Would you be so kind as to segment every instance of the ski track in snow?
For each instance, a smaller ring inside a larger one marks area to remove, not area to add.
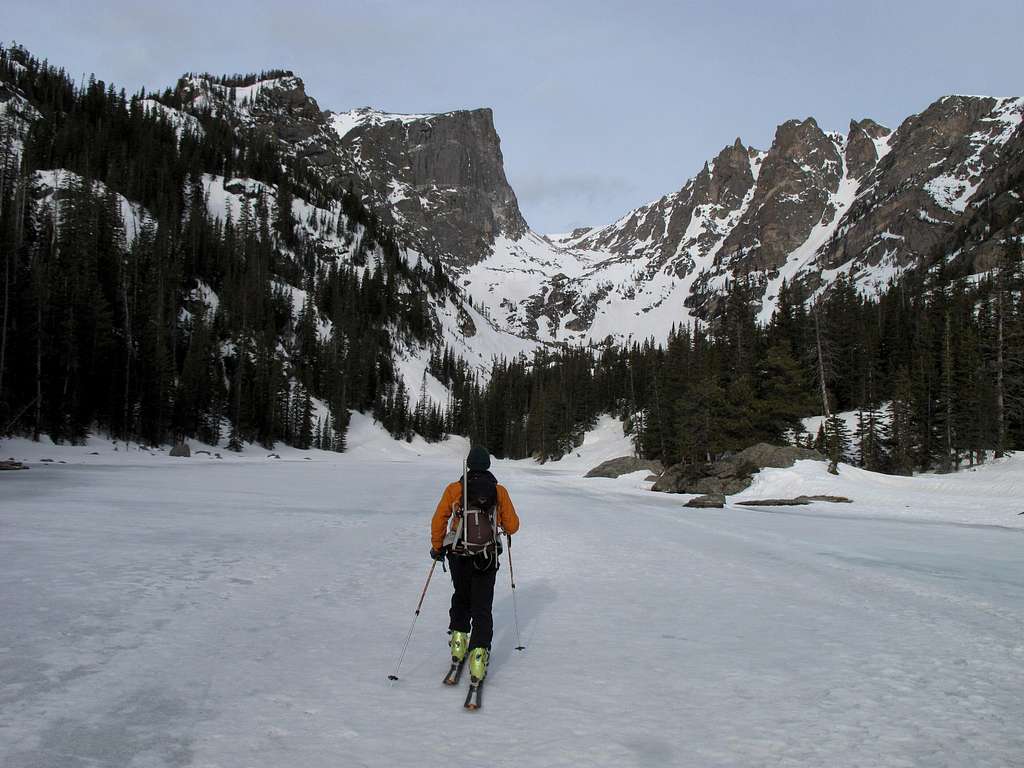
[[[861,505],[816,505],[778,513],[729,506],[724,510],[683,510],[680,497],[645,492],[641,473],[614,480],[580,478],[591,458],[618,451],[609,419],[576,456],[540,468],[528,462],[496,462],[495,473],[510,490],[524,524],[513,545],[520,624],[527,651],[516,653],[507,562],[497,577],[493,663],[480,713],[463,712],[465,680],[456,692],[444,687],[449,577],[437,569],[397,683],[389,683],[428,569],[428,522],[443,486],[460,472],[455,450],[423,457],[376,448],[348,457],[312,452],[313,461],[247,459],[44,465],[0,477],[0,764],[12,768],[47,766],[400,766],[420,764],[514,766],[1010,766],[1024,755],[1019,718],[1024,696],[1024,530],[872,517]],[[1024,465],[1015,461],[942,481],[900,479],[890,493],[923,505],[956,487],[984,488],[988,471],[1006,504],[1024,479]],[[797,482],[807,471],[801,463],[791,478],[769,474],[761,489]]]

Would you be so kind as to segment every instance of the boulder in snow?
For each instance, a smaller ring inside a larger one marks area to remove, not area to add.
[[[759,499],[737,502],[739,506],[762,507],[791,506],[806,505],[812,503],[804,498],[794,498],[792,499]]]
[[[793,446],[778,446],[760,442],[730,457],[708,464],[678,464],[669,468],[654,485],[652,490],[673,493],[716,494],[732,495],[745,490],[751,483],[754,474],[766,467],[779,468],[791,467],[798,459],[824,460],[824,456],[817,451]]]
[[[813,502],[846,503],[852,503],[852,500],[846,497],[829,495],[802,495],[791,499],[759,499],[736,502],[740,505],[745,506],[788,506],[807,505]]]
[[[191,457],[191,450],[189,444],[181,441],[180,443],[176,443],[169,453],[171,457]]]
[[[683,506],[691,508],[724,508],[725,496],[721,494],[708,494],[706,495],[698,496],[686,502]]]
[[[606,460],[586,473],[585,477],[589,478],[593,477],[616,478],[622,475],[643,470],[647,470],[658,475],[664,471],[663,465],[658,460],[649,460],[628,456]]]

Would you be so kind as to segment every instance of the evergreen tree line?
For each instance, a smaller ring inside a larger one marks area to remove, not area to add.
[[[408,265],[395,238],[364,208],[356,191],[332,189],[296,165],[287,166],[271,144],[230,130],[222,120],[203,115],[201,133],[179,132],[163,117],[93,78],[78,87],[62,72],[16,49],[0,49],[0,78],[25,94],[42,115],[23,136],[13,121],[0,121],[0,246],[3,256],[0,337],[0,434],[50,435],[57,440],[80,441],[96,427],[122,439],[157,444],[192,436],[213,443],[225,438],[234,449],[247,442],[343,450],[350,409],[371,410],[396,434],[410,436],[418,413],[392,363],[396,344],[430,345],[438,333],[429,305],[430,296],[454,295],[454,289],[436,263]],[[255,194],[245,193],[239,216],[209,214],[202,174],[235,175],[261,181]],[[299,195],[327,202],[329,212],[298,227],[291,203]],[[327,236],[346,242],[351,259],[330,258],[321,241]],[[128,236],[123,197],[142,204]],[[52,187],[38,171],[57,169]]]
[[[877,471],[905,474],[932,469],[948,470],[1004,454],[1024,442],[1024,261],[1021,246],[1008,245],[1001,265],[982,280],[973,279],[952,261],[909,272],[876,297],[864,297],[849,278],[841,275],[828,293],[813,301],[799,285],[782,285],[775,314],[767,325],[758,325],[752,286],[742,278],[728,286],[718,314],[708,323],[674,328],[665,344],[645,343],[601,350],[579,348],[539,352],[532,360],[497,361],[486,384],[446,349],[433,355],[430,371],[454,393],[444,418],[444,430],[468,435],[504,457],[554,459],[572,450],[601,413],[618,414],[633,434],[638,454],[668,464],[707,462],[760,441],[790,441],[817,448],[836,461],[843,460]],[[814,434],[804,434],[801,418],[817,412],[829,416]],[[856,411],[853,430],[836,414]]]

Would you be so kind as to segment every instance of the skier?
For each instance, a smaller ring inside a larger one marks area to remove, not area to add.
[[[457,684],[467,653],[470,661],[471,697],[486,675],[493,630],[492,605],[496,574],[499,566],[498,556],[502,552],[498,527],[510,536],[519,530],[519,519],[508,493],[489,471],[490,457],[486,449],[476,446],[468,453],[463,478],[447,486],[432,518],[430,555],[435,561],[447,557],[454,587],[450,610],[449,641],[453,665],[444,683]]]

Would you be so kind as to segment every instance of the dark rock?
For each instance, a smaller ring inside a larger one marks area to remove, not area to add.
[[[723,243],[720,259],[722,265],[739,269],[776,270],[784,264],[788,255],[805,241],[812,228],[822,219],[831,194],[838,190],[843,165],[836,140],[823,132],[813,118],[787,121],[778,127],[773,144],[762,162],[756,189],[746,213]]]
[[[692,493],[733,495],[741,492],[751,485],[752,476],[748,476],[728,478],[721,478],[715,477],[702,479],[690,486],[691,490],[685,492]]]
[[[813,450],[791,446],[778,446],[765,443],[757,443],[732,456],[710,464],[677,464],[666,470],[651,490],[674,493],[715,494],[733,495],[748,488],[754,475],[763,468],[786,468],[803,459],[824,460],[824,456]]]
[[[646,470],[660,474],[665,470],[660,461],[642,459],[635,457],[620,457],[603,462],[588,472],[585,477],[589,478],[593,477],[616,478],[622,475],[642,470]]]
[[[822,495],[803,495],[790,499],[768,499],[752,500],[737,502],[738,505],[745,506],[793,506],[808,505],[814,502],[847,503],[852,503],[851,499],[842,496]]]
[[[795,498],[793,499],[764,499],[735,502],[740,506],[762,507],[791,506],[807,505],[811,503],[808,499]]]
[[[879,159],[875,141],[885,138],[891,134],[891,130],[869,119],[858,121],[851,120],[847,137],[846,158],[847,167],[850,175],[856,179],[860,179],[867,175],[874,167]]]
[[[191,457],[191,450],[189,445],[184,442],[174,444],[169,454],[172,457]]]
[[[489,255],[496,236],[503,235],[515,241],[527,232],[526,223],[518,208],[517,199],[505,175],[499,137],[494,127],[492,110],[486,108],[399,119],[366,120],[341,137],[339,158],[347,173],[355,172],[357,187],[383,220],[406,234],[414,248],[456,267],[469,267]],[[395,189],[402,193],[396,200]]]
[[[736,456],[736,460],[744,461],[754,465],[756,469],[771,468],[787,468],[793,466],[797,460],[812,460],[825,461],[825,456],[816,450],[793,446],[782,446],[765,443],[758,443],[743,450]]]
[[[708,494],[692,498],[684,504],[685,507],[696,508],[724,508],[725,496],[721,494]]]
[[[11,461],[0,461],[0,471],[17,470],[26,470],[30,468],[19,461],[9,460]]]

